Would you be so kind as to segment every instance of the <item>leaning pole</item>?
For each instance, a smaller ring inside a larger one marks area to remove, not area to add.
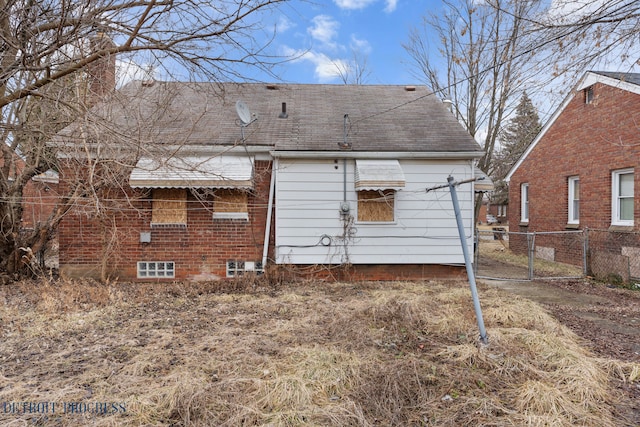
[[[456,182],[452,176],[447,177],[448,184],[427,189],[427,192],[437,189],[449,187],[457,224],[458,232],[465,261],[465,265],[471,291],[480,335],[480,339],[483,344],[487,344],[488,340],[483,319],[482,311],[480,303],[471,259],[466,242],[466,238],[456,188],[459,184],[470,183],[479,179],[475,178]]]

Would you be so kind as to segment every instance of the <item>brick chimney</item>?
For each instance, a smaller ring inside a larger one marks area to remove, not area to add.
[[[98,102],[107,95],[115,91],[116,83],[115,73],[116,63],[116,54],[105,53],[100,58],[88,65],[86,69],[88,78],[88,95],[89,103],[92,105]],[[90,38],[90,43],[91,53],[107,50],[116,46],[109,36],[103,32],[98,32]]]

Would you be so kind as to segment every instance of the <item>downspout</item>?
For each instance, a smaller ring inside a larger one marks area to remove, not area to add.
[[[270,232],[273,204],[275,184],[275,172],[278,168],[278,158],[275,158],[272,164],[272,169],[271,174],[269,196],[268,207],[266,221],[265,234],[263,248],[262,266],[263,270],[266,268],[266,264],[268,255],[268,251],[270,238]]]

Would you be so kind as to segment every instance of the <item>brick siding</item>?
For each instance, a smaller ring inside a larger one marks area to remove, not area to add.
[[[635,178],[634,230],[638,230],[640,207],[639,191],[640,163],[640,95],[599,83],[593,86],[595,100],[587,105],[582,91],[576,93],[511,178],[510,183],[508,217],[511,231],[533,232],[554,231],[575,228],[567,224],[568,216],[568,177],[580,176],[580,219],[579,228],[610,229],[611,223],[612,171],[627,168],[634,168]],[[529,221],[527,225],[520,223],[521,208],[520,189],[521,183],[529,183]],[[526,247],[523,236],[514,235],[510,237],[511,248],[516,251]]]
[[[226,262],[230,260],[249,261],[261,261],[265,231],[271,169],[271,162],[255,161],[255,185],[248,198],[249,220],[227,219],[212,219],[213,199],[200,201],[189,192],[188,203],[187,226],[151,226],[152,203],[149,191],[126,189],[127,195],[131,201],[131,206],[124,202],[124,194],[113,190],[108,198],[121,200],[120,206],[100,218],[95,217],[89,200],[86,207],[79,205],[64,218],[59,227],[60,266],[62,275],[102,277],[105,271],[112,277],[128,280],[137,279],[137,261],[173,261],[175,265],[175,280],[213,280],[226,277]],[[147,243],[140,242],[140,232],[151,233],[151,241]]]

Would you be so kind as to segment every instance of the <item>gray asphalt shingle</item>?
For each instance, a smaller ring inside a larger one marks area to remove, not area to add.
[[[436,96],[423,86],[409,87],[394,85],[314,85],[296,84],[155,82],[150,85],[132,82],[114,94],[109,101],[96,107],[94,111],[97,116],[103,117],[123,135],[139,138],[146,143],[166,145],[236,145],[242,143],[240,121],[236,112],[236,101],[241,100],[247,105],[255,121],[244,128],[245,143],[254,146],[265,146],[286,151],[337,151],[345,136],[353,151],[440,152],[481,152],[481,148],[456,120],[454,116]],[[68,141],[79,134],[77,124],[64,129],[57,138]],[[282,103],[286,103],[287,118],[280,118]],[[95,137],[100,138],[98,130]]]

